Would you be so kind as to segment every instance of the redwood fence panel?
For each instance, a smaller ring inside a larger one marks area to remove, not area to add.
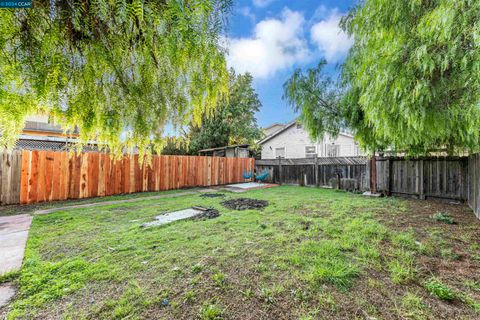
[[[242,172],[247,171],[252,171],[254,167],[254,159],[248,158],[229,158],[194,156],[153,156],[150,164],[145,163],[139,164],[138,155],[129,155],[117,160],[104,153],[92,152],[77,154],[71,154],[67,152],[42,151],[37,150],[17,150],[10,152],[3,152],[0,164],[0,204],[27,204],[59,200],[86,198],[138,192],[159,191],[201,186],[209,186],[243,182]]]

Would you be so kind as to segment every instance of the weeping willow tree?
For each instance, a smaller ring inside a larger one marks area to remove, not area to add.
[[[218,102],[228,91],[228,75],[220,36],[223,28],[226,14],[230,6],[230,0],[41,0],[33,2],[33,9],[0,9],[0,144],[9,147],[13,146],[27,115],[41,111],[50,113],[66,130],[80,129],[79,147],[93,139],[117,155],[127,148],[137,147],[142,155],[153,147],[160,149],[163,143],[162,133],[166,124],[175,126],[194,121],[200,123],[202,115],[212,112]]]
[[[364,149],[370,152],[390,148],[413,155],[424,154],[432,150],[447,149],[451,154],[462,151],[479,151],[480,144],[480,0],[364,0],[343,19],[342,26],[354,39],[354,44],[342,68],[342,83],[333,83],[322,70],[323,64],[304,72],[297,70],[285,85],[285,97],[301,114],[302,119],[313,136],[321,136],[325,132],[336,132],[343,124],[351,129]]]
[[[292,76],[284,83],[283,88],[284,91],[283,98],[287,103],[293,107],[294,111],[300,114],[300,120],[312,138],[323,138],[324,134],[328,133],[334,136],[338,134],[341,128],[346,126],[346,114],[341,102],[343,92],[339,83],[333,80],[323,69],[327,63],[323,58],[316,67],[305,70],[297,69],[293,72]]]
[[[413,154],[422,154],[434,149],[446,148],[452,153],[465,150],[478,150],[480,144],[480,2],[476,0],[415,0],[409,1],[387,0],[366,0],[346,17],[343,24],[355,41],[343,68],[343,74],[347,89],[344,104],[349,106],[351,119],[357,134],[363,145],[370,149],[378,149],[387,146]]]

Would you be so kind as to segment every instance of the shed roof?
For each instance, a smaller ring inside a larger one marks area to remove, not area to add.
[[[198,152],[207,152],[211,151],[224,150],[232,148],[238,148],[236,147],[243,148],[247,148],[251,145],[247,144],[239,144],[235,145],[223,146],[221,147],[211,148],[199,150]]]

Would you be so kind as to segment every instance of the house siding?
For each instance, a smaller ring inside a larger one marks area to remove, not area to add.
[[[305,158],[305,146],[315,146],[316,148],[318,157],[327,157],[327,145],[334,143],[335,145],[339,145],[340,147],[338,156],[342,157],[349,156],[356,156],[361,154],[352,137],[346,135],[340,134],[335,139],[326,134],[324,138],[320,141],[312,141],[307,132],[302,128],[292,124],[292,126],[276,136],[262,143],[262,148],[261,159],[273,159],[277,157],[275,150],[278,148],[285,148],[285,158],[293,159],[294,158]]]

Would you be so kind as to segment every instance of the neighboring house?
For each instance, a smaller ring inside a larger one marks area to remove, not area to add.
[[[221,147],[199,150],[198,153],[201,156],[215,156],[219,157],[240,158],[247,158],[251,157],[251,152],[247,143],[242,145],[233,145]]]
[[[47,115],[38,114],[40,115],[36,115],[27,117],[25,125],[15,147],[16,149],[37,150],[50,150],[57,151],[68,150],[78,137],[78,130],[67,133],[57,124],[53,123],[52,119]],[[97,150],[96,145],[93,144],[83,148],[86,151]]]
[[[285,124],[275,123],[267,127],[262,129],[266,137],[267,137],[280,130],[284,128],[285,126]]]
[[[297,121],[293,121],[288,124],[284,125],[279,129],[274,131],[258,142],[262,148],[261,159],[274,159],[280,157],[290,159],[294,158],[323,157],[339,157],[358,156],[363,155],[358,145],[351,134],[341,132],[336,138],[332,138],[329,134],[325,134],[324,138],[318,141],[312,141],[307,132]],[[268,129],[272,127],[272,126],[266,128]],[[277,124],[274,125],[278,128]]]

